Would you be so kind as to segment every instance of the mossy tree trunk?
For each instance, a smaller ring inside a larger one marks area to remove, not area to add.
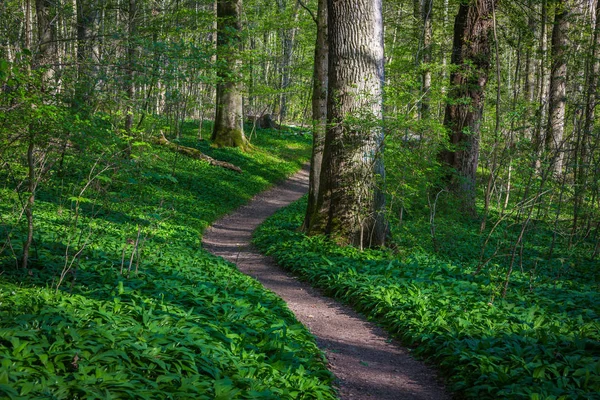
[[[381,186],[384,180],[382,115],[382,99],[384,72],[382,9],[381,0],[328,0],[329,82],[327,108],[328,120],[316,211],[311,215],[308,234],[326,234],[338,243],[344,245],[348,244],[363,247],[378,246],[384,244],[386,229],[384,214],[385,201]]]
[[[480,143],[480,128],[483,112],[485,88],[488,78],[492,58],[490,42],[490,34],[493,27],[493,12],[497,0],[476,0],[460,4],[455,21],[453,46],[451,62],[455,67],[450,78],[449,100],[445,110],[444,124],[449,133],[450,147],[440,154],[441,162],[454,171],[449,176],[450,187],[463,203],[463,212],[469,215],[475,215],[475,189]]]
[[[247,143],[243,129],[243,114],[242,91],[240,72],[241,61],[240,56],[240,50],[241,42],[240,38],[241,24],[240,20],[241,10],[241,0],[218,0],[217,5],[217,74],[219,79],[216,96],[216,111],[214,125],[211,139],[215,147],[236,147],[247,148]]]

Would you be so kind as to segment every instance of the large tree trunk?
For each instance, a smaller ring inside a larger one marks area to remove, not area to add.
[[[219,0],[217,4],[217,62],[218,68],[217,73],[219,80],[217,88],[215,121],[211,139],[214,145],[218,147],[238,147],[245,148],[247,143],[243,130],[243,108],[241,87],[240,68],[241,61],[239,55],[241,42],[240,38],[241,24],[240,20],[241,12],[241,0]]]
[[[548,128],[545,140],[545,149],[549,157],[551,165],[558,175],[562,170],[563,160],[564,156],[563,151],[563,142],[565,119],[566,93],[567,63],[566,54],[568,22],[568,10],[565,0],[559,0],[556,4],[554,23],[552,33],[552,62],[550,82],[549,112],[548,117]]]
[[[315,49],[315,57],[313,74],[312,108],[313,130],[313,144],[311,160],[308,200],[307,210],[303,228],[304,230],[308,230],[311,216],[316,212],[316,208],[319,188],[327,119],[328,68],[328,50],[327,23],[327,0],[319,0],[316,20],[317,24],[317,35]]]
[[[441,153],[440,158],[444,164],[456,172],[449,178],[451,189],[462,199],[465,214],[475,215],[475,189],[480,143],[480,127],[484,103],[484,93],[490,67],[491,54],[490,39],[490,32],[493,27],[493,11],[497,0],[477,0],[469,5],[461,3],[455,21],[453,47],[451,62],[456,68],[452,73],[450,78],[449,101],[445,109],[444,125],[448,129],[451,147]]]
[[[381,187],[384,179],[383,154],[383,131],[381,127],[384,66],[382,12],[381,0],[328,0],[329,63],[329,86],[327,106],[328,121],[316,212],[310,217],[309,234],[327,234],[339,244],[350,244],[362,247],[382,245],[385,241],[384,198]]]

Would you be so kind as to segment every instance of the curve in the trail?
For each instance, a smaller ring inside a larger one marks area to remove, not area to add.
[[[252,232],[261,222],[280,208],[298,199],[307,191],[309,171],[305,168],[282,184],[257,196],[248,204],[213,224],[205,233],[203,239],[204,247],[212,253],[237,264],[240,271],[257,279],[267,288],[278,294],[295,314],[298,320],[306,326],[316,338],[319,346],[326,354],[331,370],[339,380],[340,399],[368,399],[375,400],[418,399],[450,399],[439,382],[434,371],[411,357],[407,350],[394,343],[384,331],[373,324],[366,321],[349,308],[326,297],[280,268],[269,258],[262,255],[250,245]]]

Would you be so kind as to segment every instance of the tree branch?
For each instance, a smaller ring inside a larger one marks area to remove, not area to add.
[[[300,0],[298,0],[298,4],[308,12],[315,23],[316,24],[318,25],[318,21],[317,19],[311,10]]]

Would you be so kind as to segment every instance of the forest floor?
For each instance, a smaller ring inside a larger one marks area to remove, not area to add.
[[[300,198],[308,189],[308,168],[304,169],[282,184],[257,196],[248,204],[218,221],[205,231],[203,238],[204,248],[213,253],[237,264],[239,270],[257,279],[267,288],[278,294],[285,301],[296,316],[314,335],[320,348],[325,352],[331,370],[338,379],[340,399],[450,399],[434,370],[412,358],[408,350],[397,344],[382,329],[367,321],[349,308],[321,294],[306,283],[300,281],[276,265],[273,260],[260,254],[251,244],[252,233],[261,222],[281,208]]]

